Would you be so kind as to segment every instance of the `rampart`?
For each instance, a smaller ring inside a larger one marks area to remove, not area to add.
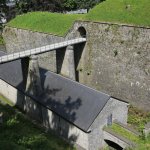
[[[6,44],[6,48],[8,52],[18,51],[23,50],[27,48],[31,48],[40,46],[45,45],[63,40],[68,37],[79,36],[79,27],[83,27],[86,31],[86,35],[87,41],[85,45],[75,46],[75,60],[77,80],[82,83],[113,96],[122,99],[124,99],[141,108],[145,110],[149,110],[150,104],[150,38],[150,28],[139,27],[133,26],[113,24],[105,23],[82,21],[78,21],[74,23],[72,29],[68,33],[66,37],[60,37],[43,33],[34,32],[26,30],[18,29],[9,27],[5,27],[3,34]],[[55,51],[44,54],[42,54],[39,62],[41,67],[45,68],[58,73],[61,67],[64,60],[65,50]]]

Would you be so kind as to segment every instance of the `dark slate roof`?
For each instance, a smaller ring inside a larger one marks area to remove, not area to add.
[[[22,61],[18,60],[16,61],[15,61],[3,64],[0,64],[0,78],[4,80],[8,83],[15,87],[20,88],[21,90],[22,86],[22,84],[21,86],[23,79],[21,66],[21,62]],[[0,52],[0,56],[6,55],[5,54],[5,53],[1,51]]]
[[[38,101],[51,110],[79,128],[87,132],[89,128],[95,119],[101,111],[107,102],[110,98],[110,96],[90,88],[79,83],[51,72],[41,69],[41,72],[42,82],[45,90],[41,97],[36,98],[37,102]],[[0,65],[0,78],[4,80],[8,83],[21,90],[22,80],[21,64],[19,60],[16,61]]]
[[[110,96],[92,89],[88,87],[61,76],[53,73],[51,72],[47,72],[46,75],[46,79],[44,83],[44,87],[46,90],[46,94],[44,94],[44,103],[51,109],[61,115],[68,120],[85,131],[89,130],[88,129],[107,102],[110,98]]]

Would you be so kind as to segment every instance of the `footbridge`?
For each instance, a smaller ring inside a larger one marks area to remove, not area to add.
[[[16,60],[21,58],[28,57],[30,56],[39,54],[54,50],[61,48],[66,47],[70,45],[72,45],[86,42],[86,38],[78,38],[70,40],[69,40],[53,44],[40,47],[28,50],[23,51],[10,54],[6,55],[0,57],[0,64]]]
[[[111,146],[113,145],[114,148],[118,150],[122,150],[123,149],[131,147],[129,148],[135,148],[136,146],[137,145],[133,142],[121,136],[110,129],[106,128],[104,130],[104,139],[107,144]]]
[[[39,69],[38,54],[40,54],[48,52],[62,48],[66,48],[65,55],[62,64],[60,73],[63,74],[73,80],[76,80],[75,59],[74,61],[74,45],[77,44],[85,43],[86,42],[86,38],[76,38],[74,39],[68,40],[53,44],[40,47],[23,51],[17,52],[15,52],[11,54],[7,54],[0,56],[0,65],[2,65],[5,63],[14,61],[20,59],[21,66],[23,77],[23,87],[26,92],[30,95],[30,94],[36,96],[37,96],[43,92],[42,87],[40,73]]]

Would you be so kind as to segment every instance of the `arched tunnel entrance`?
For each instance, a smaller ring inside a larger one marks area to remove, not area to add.
[[[85,28],[81,26],[81,27],[78,28],[78,32],[80,37],[86,38],[86,33],[87,35]]]
[[[109,140],[105,140],[105,141],[107,144],[109,148],[109,150],[123,150],[123,148],[119,145],[116,143]]]

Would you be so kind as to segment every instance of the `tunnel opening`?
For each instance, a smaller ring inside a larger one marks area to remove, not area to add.
[[[109,150],[123,150],[123,148],[119,145],[116,143],[109,140],[105,140],[106,144],[107,143]]]
[[[81,27],[78,28],[79,36],[85,38],[86,38],[86,32],[85,28],[81,26]]]

